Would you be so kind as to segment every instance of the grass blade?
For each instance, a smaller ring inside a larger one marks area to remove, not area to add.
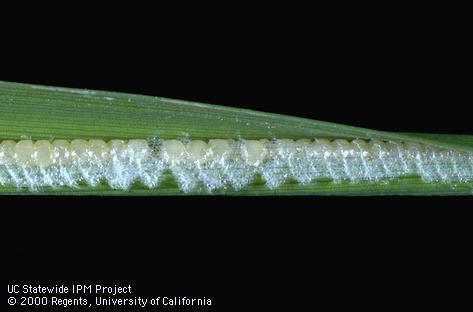
[[[386,132],[277,114],[155,97],[104,91],[82,90],[5,82],[0,82],[0,141],[11,140],[82,140],[98,139],[106,141],[115,140],[157,139],[162,140],[195,140],[230,139],[235,140],[288,139],[295,140],[321,138],[333,140],[342,139],[351,141],[356,139],[388,141],[420,145],[466,155],[473,152],[473,135],[453,135]],[[471,195],[473,182],[470,178],[462,178],[452,182],[440,179],[428,181],[417,176],[406,175],[383,181],[346,180],[334,181],[319,180],[302,183],[288,179],[276,188],[268,188],[262,176],[256,173],[256,180],[240,189],[225,187],[210,192],[203,187],[196,187],[184,193],[187,194],[268,195],[421,195]],[[137,181],[125,189],[111,188],[105,181],[93,186],[83,182],[73,187],[67,186],[42,187],[33,192],[27,188],[0,181],[0,194],[43,194],[150,195],[169,195],[184,194],[176,181],[174,176],[168,172],[164,172],[159,186],[150,188]],[[460,169],[468,168],[472,163],[464,163]]]

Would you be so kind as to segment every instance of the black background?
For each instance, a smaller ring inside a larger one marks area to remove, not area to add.
[[[213,299],[213,311],[226,311],[235,307],[249,309],[267,307],[328,304],[334,308],[344,305],[360,307],[404,306],[414,298],[416,306],[454,302],[447,294],[452,289],[456,292],[455,302],[466,294],[455,279],[468,277],[462,264],[467,258],[472,200],[466,197],[421,198],[401,197],[366,198],[322,197],[136,197],[1,197],[3,275],[9,283],[53,284],[72,283],[132,284],[137,295],[205,296]],[[393,13],[357,15],[337,9],[329,14],[324,11],[313,15],[290,11],[291,20],[266,11],[255,15],[248,12],[237,17],[221,16],[204,27],[203,19],[196,18],[183,25],[184,18],[163,19],[163,14],[125,22],[119,18],[88,28],[83,18],[63,35],[65,18],[38,31],[31,25],[2,47],[0,80],[138,93],[269,111],[384,130],[473,134],[471,115],[467,112],[471,97],[465,76],[471,74],[470,55],[461,18],[445,20],[441,14],[408,14],[409,10]]]

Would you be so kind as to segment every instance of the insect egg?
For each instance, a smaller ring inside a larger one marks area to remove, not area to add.
[[[51,142],[46,140],[21,140],[17,142],[10,140],[0,141],[0,184],[13,184],[19,188],[25,187],[35,190],[47,186],[62,186],[77,187],[81,182],[96,187],[102,180],[114,189],[128,189],[136,180],[151,188],[158,187],[165,171],[170,172],[184,193],[198,187],[204,187],[211,191],[224,187],[243,188],[260,175],[269,189],[276,188],[291,178],[301,184],[330,180],[336,182],[348,181],[352,183],[363,180],[370,181],[388,180],[405,176],[416,176],[425,181],[441,181],[451,183],[473,180],[473,152],[453,152],[448,150],[420,144],[357,139],[352,141],[337,139],[333,141],[323,138],[293,140],[288,139],[234,140],[221,139],[180,141],[173,139],[160,141],[139,139],[125,140],[115,139],[107,142],[100,139],[55,140]],[[159,141],[159,149],[154,148]]]

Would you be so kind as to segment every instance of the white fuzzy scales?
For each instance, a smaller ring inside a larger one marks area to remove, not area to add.
[[[355,182],[364,180],[371,181],[388,180],[403,176],[417,176],[428,182],[440,181],[448,183],[473,182],[473,153],[462,153],[418,144],[356,140],[352,141],[342,140],[329,141],[325,139],[305,140],[229,140],[215,139],[207,142],[196,140],[185,142],[178,140],[113,140],[106,142],[99,140],[72,140],[39,141],[23,140],[18,142],[6,140],[0,143],[0,185],[11,185],[36,191],[44,187],[77,187],[81,184],[96,186],[100,183],[107,183],[111,188],[127,190],[134,182],[140,182],[148,188],[158,188],[165,172],[171,172],[183,192],[188,192],[198,187],[203,187],[210,191],[231,187],[237,190],[247,186],[259,175],[265,181],[268,188],[273,189],[291,179],[303,185],[317,180],[348,181]]]

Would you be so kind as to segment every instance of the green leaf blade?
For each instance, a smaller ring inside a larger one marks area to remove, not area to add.
[[[473,152],[473,135],[449,135],[396,133],[373,130],[296,117],[214,105],[147,96],[104,91],[81,90],[5,82],[0,82],[0,140],[19,140],[27,138],[32,140],[75,139],[101,139],[106,141],[114,139],[180,139],[185,138],[206,140],[218,138],[231,139],[309,139],[318,138],[341,139],[375,139],[386,141],[411,142],[449,149],[460,152]],[[236,195],[453,195],[471,195],[472,183],[458,183],[454,185],[437,182],[428,183],[415,178],[399,178],[388,182],[315,182],[304,185],[289,182],[274,190],[268,189],[260,180],[239,191],[228,188],[211,193],[213,194]],[[183,194],[171,178],[167,176],[167,180],[155,189],[148,189],[139,185],[126,190],[114,190],[105,185],[94,187],[43,189],[38,194],[81,195],[87,194],[102,195],[175,195]],[[28,190],[4,185],[0,185],[0,194],[17,194],[32,193]],[[203,189],[185,194],[204,195],[210,194]]]

